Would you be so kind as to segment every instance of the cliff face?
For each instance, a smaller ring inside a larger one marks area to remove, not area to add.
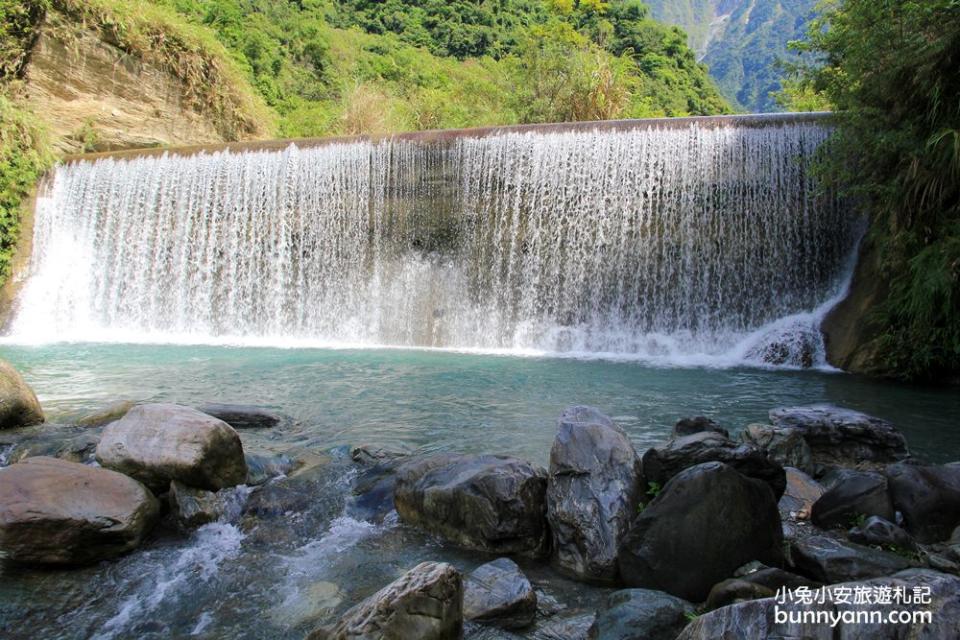
[[[223,142],[227,141],[218,131],[217,123],[186,105],[182,98],[185,94],[182,82],[173,74],[146,63],[105,42],[94,32],[54,11],[49,11],[24,73],[26,102],[47,124],[58,150],[68,153],[87,151],[104,151],[141,147]]]

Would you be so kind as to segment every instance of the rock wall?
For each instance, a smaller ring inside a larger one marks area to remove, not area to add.
[[[196,112],[181,99],[185,89],[179,80],[169,72],[144,63],[137,58],[102,40],[97,33],[54,11],[49,11],[24,73],[26,100],[48,124],[59,150],[68,153],[87,151],[106,151],[145,147],[226,142],[212,119]]]

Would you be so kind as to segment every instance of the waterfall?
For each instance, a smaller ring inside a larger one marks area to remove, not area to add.
[[[787,348],[786,363],[800,356],[780,342],[748,348],[743,346],[785,318],[804,318],[837,292],[858,237],[859,224],[834,194],[820,192],[810,172],[814,152],[830,131],[814,119],[747,124],[730,123],[501,131],[481,136],[399,137],[380,140],[331,141],[323,145],[78,160],[57,167],[37,202],[30,272],[11,329],[11,340],[150,341],[222,342],[235,344],[397,346],[676,358],[756,353]]]

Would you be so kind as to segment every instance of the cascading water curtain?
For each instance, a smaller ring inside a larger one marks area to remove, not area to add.
[[[71,162],[56,170],[37,206],[31,270],[12,329],[15,339],[210,341],[258,343],[389,345],[628,354],[645,356],[723,353],[777,319],[812,310],[835,293],[858,235],[859,223],[833,194],[820,192],[809,170],[814,152],[830,131],[815,123],[798,121],[752,126],[639,127],[632,129],[541,133],[532,131],[424,142],[400,139],[377,142],[336,143],[307,148]]]

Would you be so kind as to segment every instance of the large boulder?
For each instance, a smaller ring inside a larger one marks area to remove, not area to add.
[[[900,463],[889,466],[885,471],[894,507],[903,514],[905,528],[920,542],[929,543],[948,539],[955,527],[960,526],[960,463],[937,466],[921,466]]]
[[[661,590],[691,601],[703,601],[714,584],[732,575],[737,568],[752,560],[774,565],[780,564],[782,557],[782,533],[777,503],[768,484],[742,475],[729,465],[711,461],[682,471],[668,482],[661,492],[636,518],[620,549],[619,564],[622,578],[626,585]]]
[[[395,508],[404,522],[441,536],[464,548],[499,554],[521,554],[536,557],[544,555],[549,546],[545,499],[547,480],[545,471],[524,461],[507,456],[440,454],[411,460],[397,468],[394,495]]]
[[[694,607],[691,603],[661,591],[645,589],[625,589],[609,594],[605,604],[605,608],[598,612],[595,620],[589,631],[589,640],[673,640],[687,624],[688,618],[694,611]]]
[[[911,569],[886,577],[860,582],[849,582],[828,587],[823,603],[789,602],[784,603],[773,597],[730,605],[697,617],[683,631],[676,640],[701,640],[709,638],[728,640],[773,640],[794,639],[815,640],[953,640],[957,637],[957,620],[960,615],[960,578],[931,570]],[[917,624],[865,624],[860,616],[875,611],[885,620],[892,612],[929,612],[931,621]],[[878,588],[891,592],[900,590],[912,595],[915,589],[929,589],[930,605],[905,605],[894,598],[885,603],[874,603],[872,596]],[[871,595],[870,602],[859,602],[849,595],[858,588]],[[832,619],[839,621],[835,627],[823,621]],[[817,612],[822,612],[822,619],[816,619]]]
[[[802,587],[809,589],[819,588],[822,584],[778,568],[765,566],[760,563],[753,562],[737,570],[733,578],[728,579],[714,585],[706,601],[705,608],[711,610],[737,602],[774,596],[781,588],[794,590]]]
[[[661,487],[671,478],[684,469],[707,462],[722,462],[734,468],[743,475],[764,481],[770,486],[777,500],[783,494],[786,483],[785,473],[782,465],[770,459],[764,450],[750,444],[739,444],[718,433],[705,431],[671,440],[661,447],[648,449],[642,456],[643,487],[649,487],[651,482]]]
[[[887,485],[887,480],[882,474],[870,472],[851,472],[822,495],[812,506],[811,519],[814,524],[823,528],[830,528],[838,526],[849,527],[860,517],[878,516],[887,520],[893,520],[895,516]]]
[[[460,573],[448,563],[425,562],[418,565],[390,584],[347,611],[332,628],[316,630],[308,636],[308,640],[346,640],[351,639],[382,640],[455,640],[461,637],[463,621],[462,607],[463,587]]]
[[[32,425],[44,422],[45,418],[38,400],[35,394],[19,373],[6,361],[0,359],[0,429],[12,428]]]
[[[185,406],[170,404],[146,404],[134,407],[121,419],[106,426],[97,449],[97,460],[104,466],[131,476],[158,492],[165,490],[172,480],[178,480],[190,486],[214,491],[242,483],[246,480],[247,469],[241,442],[237,433],[225,422]]]
[[[853,466],[862,463],[886,463],[901,460],[909,455],[904,437],[892,424],[884,420],[856,411],[827,404],[812,405],[772,409],[769,413],[770,422],[776,427],[796,429],[802,434],[810,448],[814,463],[826,465]]]
[[[280,415],[268,409],[250,405],[215,403],[209,403],[196,408],[201,412],[217,418],[225,422],[235,429],[258,428],[271,428],[278,425],[282,420]]]
[[[507,558],[500,558],[478,567],[464,578],[463,614],[465,619],[487,624],[507,629],[518,629],[530,626],[534,621],[537,611],[537,595],[528,579],[514,562]]]
[[[158,503],[151,493],[140,483],[120,473],[47,457],[36,457],[0,470],[0,557],[16,562],[46,564],[78,564],[94,562],[119,555],[138,546],[158,514]]]
[[[810,448],[800,431],[792,428],[781,428],[770,425],[756,424],[749,424],[741,434],[741,439],[746,442],[766,451],[769,458],[785,467],[792,467],[800,470],[808,474],[813,474],[815,470]]]
[[[627,435],[607,417],[594,408],[575,406],[564,411],[558,422],[558,431],[551,449],[547,495],[547,516],[552,534],[555,564],[563,572],[576,578],[599,583],[614,583],[618,577],[617,554],[619,546],[637,509],[638,499],[638,474],[636,453]]]
[[[910,567],[911,563],[903,557],[893,553],[843,541],[823,535],[812,535],[792,541],[790,556],[796,570],[812,579],[826,584],[879,577],[892,574]]]
[[[785,467],[786,478],[787,482],[785,490],[779,501],[778,505],[782,518],[808,519],[812,510],[812,506],[824,494],[824,488],[817,482],[799,469],[789,467]]]

